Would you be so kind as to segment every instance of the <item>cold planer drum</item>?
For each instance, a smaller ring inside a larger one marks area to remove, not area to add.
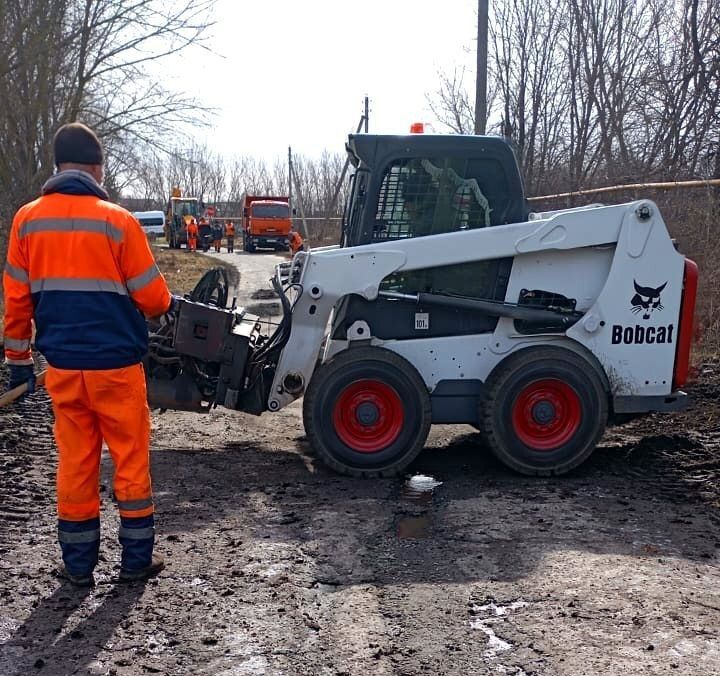
[[[150,333],[148,354],[144,361],[147,377],[148,401],[151,408],[206,412],[216,405],[258,414],[266,410],[267,395],[275,370],[265,360],[258,364],[253,360],[254,355],[260,354],[267,341],[257,317],[246,312],[243,308],[227,309],[184,299],[179,302],[177,310],[163,318],[161,326]]]

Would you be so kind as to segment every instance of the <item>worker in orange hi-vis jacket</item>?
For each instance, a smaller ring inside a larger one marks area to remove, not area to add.
[[[193,251],[197,251],[197,245],[199,230],[198,223],[194,217],[190,217],[188,221],[186,226],[187,242],[188,250]]]
[[[100,538],[99,468],[103,439],[106,443],[115,466],[114,493],[120,513],[121,580],[146,579],[163,568],[162,558],[154,555],[154,512],[149,465],[150,421],[142,359],[148,348],[147,318],[168,312],[174,302],[139,223],[128,211],[108,201],[108,195],[102,187],[104,155],[97,136],[84,125],[76,123],[61,126],[53,141],[57,173],[44,184],[41,197],[21,207],[13,219],[3,280],[5,303],[5,358],[11,373],[11,386],[34,380],[30,345],[33,318],[36,326],[36,346],[48,362],[46,383],[55,414],[54,432],[58,450],[57,487],[58,537],[64,563],[58,572],[77,586],[91,586],[98,557]]]
[[[228,253],[233,253],[234,249],[235,227],[231,220],[227,220],[225,228],[225,233],[227,241],[227,249]]]
[[[303,239],[299,233],[292,229],[288,235],[288,241],[292,254],[294,254],[300,251],[304,250],[304,243]]]

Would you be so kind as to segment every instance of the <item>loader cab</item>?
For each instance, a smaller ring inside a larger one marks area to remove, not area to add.
[[[355,170],[351,178],[350,196],[344,211],[342,246],[355,246],[428,236],[526,221],[529,212],[517,163],[511,146],[500,137],[414,134],[408,136],[358,135],[349,136],[347,151]],[[458,310],[434,310],[430,329],[417,329],[415,319],[418,306],[380,299],[370,302],[356,296],[344,300],[338,310],[333,328],[333,338],[343,339],[347,328],[359,318],[370,322],[374,335],[385,339],[439,336],[489,332],[494,330],[498,319]],[[454,294],[483,299],[504,300],[513,259],[496,259],[396,273],[382,281],[381,290],[405,293],[431,292]]]
[[[406,136],[358,135],[349,136],[347,148],[355,172],[351,180],[351,192],[343,224],[343,244],[350,246],[525,221],[529,213],[516,160],[510,145],[500,137],[419,134]]]

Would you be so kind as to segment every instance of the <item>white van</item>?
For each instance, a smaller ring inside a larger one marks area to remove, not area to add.
[[[133,212],[133,214],[140,223],[147,236],[151,238],[164,235],[164,229],[165,217],[162,211],[147,211],[143,212]]]

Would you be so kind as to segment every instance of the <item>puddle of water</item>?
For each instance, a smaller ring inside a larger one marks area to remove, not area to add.
[[[401,518],[398,522],[397,527],[397,537],[400,539],[426,539],[430,537],[431,520],[427,514],[420,516],[409,516]]]
[[[496,665],[495,669],[498,674],[503,674],[509,676],[528,676],[527,672],[526,672],[520,667],[506,667],[503,665]]]
[[[497,617],[506,615],[510,611],[519,609],[527,606],[527,602],[521,601],[516,601],[506,606],[498,605],[493,602],[488,603],[481,606],[473,606],[473,612],[488,612]]]
[[[687,657],[692,655],[697,652],[697,646],[694,645],[693,642],[687,639],[683,639],[679,641],[669,650],[670,654],[676,657]]]
[[[493,629],[484,624],[482,620],[476,620],[471,623],[471,628],[481,630],[488,638],[488,646],[483,655],[487,658],[493,658],[502,653],[512,649],[513,648],[512,644],[498,637],[493,630]]]
[[[433,490],[443,483],[430,476],[419,474],[410,477],[406,480],[401,489],[400,495],[403,500],[424,507],[432,506]],[[397,538],[402,539],[425,539],[430,537],[431,519],[429,513],[402,517],[397,523]]]
[[[501,653],[510,650],[514,647],[510,642],[504,640],[497,636],[491,626],[493,618],[502,617],[513,611],[526,607],[528,603],[520,600],[504,605],[499,605],[492,601],[480,606],[476,605],[472,606],[472,613],[484,613],[491,616],[483,619],[479,618],[471,621],[469,626],[473,629],[480,629],[488,638],[488,646],[483,655],[488,658],[495,658]],[[512,673],[525,674],[522,670]]]
[[[401,497],[407,501],[426,506],[432,504],[433,490],[443,483],[438,481],[431,476],[419,474],[408,478],[404,484],[401,491]]]

